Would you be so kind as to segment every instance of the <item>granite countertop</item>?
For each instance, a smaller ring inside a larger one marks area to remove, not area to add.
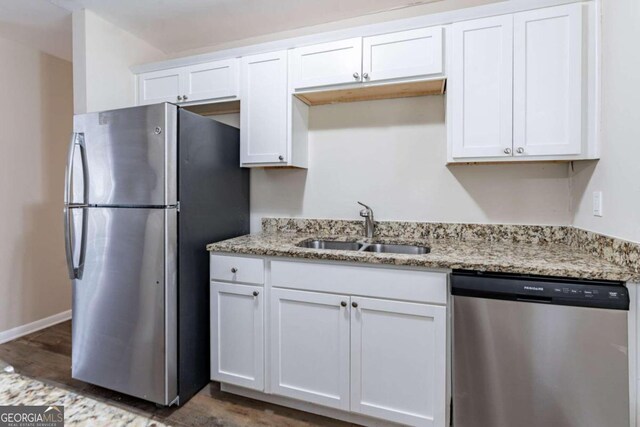
[[[460,269],[592,279],[628,281],[635,281],[638,276],[632,269],[609,261],[556,239],[530,239],[526,241],[484,238],[459,239],[441,238],[403,238],[383,237],[372,239],[377,242],[418,244],[431,247],[431,253],[422,255],[388,254],[339,250],[325,250],[302,248],[295,246],[302,241],[319,237],[347,241],[371,241],[354,235],[344,234],[305,233],[281,231],[268,231],[261,233],[242,236],[208,245],[207,250],[214,252],[323,260],[421,267],[432,269]]]

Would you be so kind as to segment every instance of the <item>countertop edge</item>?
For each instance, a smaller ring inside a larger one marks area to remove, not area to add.
[[[520,264],[506,263],[498,263],[487,261],[482,263],[453,261],[449,262],[438,260],[407,258],[403,258],[389,254],[379,254],[347,253],[343,251],[304,249],[298,248],[294,250],[269,248],[236,246],[230,247],[228,243],[219,242],[207,245],[207,251],[212,253],[262,256],[325,261],[359,263],[366,265],[380,265],[414,267],[428,269],[450,270],[458,269],[520,274],[529,274],[543,276],[568,277],[589,280],[606,280],[628,282],[640,282],[640,277],[635,277],[632,271],[622,272],[626,269],[620,265],[620,273],[609,272],[605,271],[600,274],[591,272],[587,274],[580,270],[572,270],[571,268],[533,267]]]

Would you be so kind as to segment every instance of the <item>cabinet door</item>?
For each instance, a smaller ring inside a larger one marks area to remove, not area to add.
[[[287,51],[281,51],[257,55],[241,58],[241,118],[240,123],[241,161],[242,165],[273,163],[287,163],[288,156],[287,127],[287,104],[290,100],[287,91]]]
[[[512,75],[513,17],[508,15],[454,23],[452,27],[451,69],[449,74],[448,91],[448,102],[452,103],[450,107],[451,123],[448,127],[451,139],[450,146],[453,158],[511,156],[512,148]]]
[[[362,60],[362,38],[359,37],[345,40],[292,49],[293,73],[293,89],[297,89],[361,82]]]
[[[394,301],[352,297],[352,302],[358,306],[351,309],[351,410],[360,413],[408,425],[444,427],[447,407],[446,394],[446,307]]]
[[[443,73],[442,34],[442,27],[420,29],[363,38],[363,76],[366,81],[377,81],[391,79],[410,78]]]
[[[184,74],[183,95],[187,95],[187,101],[195,101],[207,99],[230,98],[238,97],[239,83],[239,78],[238,59],[234,59],[218,61],[190,66],[185,68]]]
[[[349,410],[349,340],[350,328],[348,296],[289,290],[273,288],[271,292],[271,381],[272,393],[326,406],[345,410]]]
[[[166,102],[178,102],[178,95],[182,95],[180,84],[181,84],[183,69],[179,68],[144,73],[137,76],[138,82],[138,104],[142,105]]]
[[[582,141],[582,33],[582,3],[566,5],[514,14],[514,143],[515,155],[576,155],[581,153]]]
[[[211,375],[212,379],[222,382],[258,390],[264,390],[264,347],[263,294],[262,287],[218,283],[214,281],[211,286]]]

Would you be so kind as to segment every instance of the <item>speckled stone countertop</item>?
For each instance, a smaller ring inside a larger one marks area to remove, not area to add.
[[[461,269],[604,280],[635,281],[640,275],[630,268],[607,260],[565,243],[567,237],[562,227],[513,226],[488,226],[489,232],[481,226],[470,225],[473,229],[456,224],[458,235],[442,232],[436,237],[424,227],[414,225],[419,223],[396,223],[397,227],[386,224],[386,233],[395,235],[372,238],[375,242],[417,244],[431,247],[430,253],[421,255],[388,254],[339,250],[323,250],[297,247],[300,242],[318,237],[346,241],[369,241],[358,236],[355,232],[361,233],[361,224],[354,221],[355,226],[351,228],[351,222],[343,222],[336,228],[336,220],[324,227],[317,224],[292,227],[269,223],[267,218],[263,223],[264,232],[240,237],[208,245],[207,250],[214,252],[337,261],[421,267],[432,269]],[[444,230],[440,224],[437,230]],[[385,230],[385,224],[380,229]]]
[[[76,426],[118,426],[141,427],[168,427],[160,422],[93,399],[70,391],[34,380],[15,373],[6,372],[0,372],[0,405],[5,406],[32,405],[42,405],[60,407],[64,407],[64,424]]]

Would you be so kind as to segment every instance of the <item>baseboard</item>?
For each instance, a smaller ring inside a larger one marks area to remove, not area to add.
[[[311,413],[357,425],[369,427],[399,427],[403,425],[363,415],[322,406],[285,397],[265,393],[229,384],[221,383],[221,391],[269,403],[287,407],[302,411]]]
[[[48,317],[4,331],[0,331],[0,344],[2,344],[37,331],[71,319],[72,311],[67,309],[66,311],[58,313]]]

